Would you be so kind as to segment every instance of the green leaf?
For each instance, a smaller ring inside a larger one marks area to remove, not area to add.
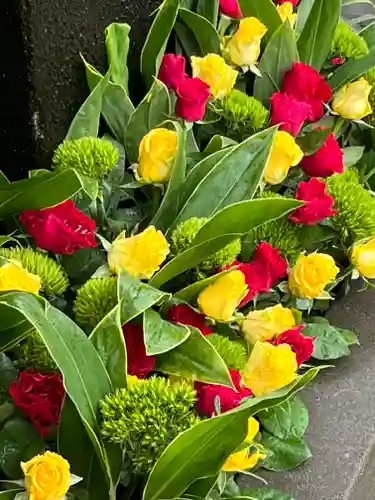
[[[340,87],[357,79],[363,75],[368,71],[374,67],[375,53],[375,48],[373,48],[369,54],[357,59],[353,59],[349,60],[336,70],[328,81],[333,90],[333,91],[337,91]]]
[[[265,106],[269,106],[269,102],[272,95],[276,92],[280,90],[282,80],[286,71],[292,67],[293,63],[299,61],[299,56],[296,41],[295,34],[289,22],[285,22],[277,29],[266,46],[260,61],[259,67],[262,77],[256,77],[254,89],[254,97],[261,101]]]
[[[125,342],[120,319],[121,305],[119,304],[111,311],[110,311],[96,327],[89,338],[99,354],[110,378],[114,389],[126,387],[127,364]]]
[[[309,14],[308,18],[297,43],[301,61],[312,66],[317,70],[320,71],[330,51],[334,33],[340,17],[341,5],[341,0],[315,0],[314,4]]]
[[[219,475],[216,475],[211,477],[200,479],[196,481],[191,485],[189,487],[185,494],[185,496],[189,495],[198,497],[206,499],[208,495],[215,485]]]
[[[281,18],[277,10],[275,5],[272,0],[238,0],[244,17],[256,17],[266,25],[268,30],[265,36],[265,39],[268,40],[282,23]]]
[[[217,274],[203,280],[198,281],[181,290],[174,295],[174,299],[175,298],[188,303],[193,303],[200,293],[202,291],[208,286],[215,282],[219,277],[229,272],[230,271],[226,271]]]
[[[284,440],[279,439],[266,432],[262,432],[262,439],[261,443],[266,449],[269,454],[263,462],[262,467],[268,470],[274,471],[276,472],[294,469],[310,458],[312,455],[310,450],[303,439],[295,436],[291,436]]]
[[[26,462],[44,450],[45,446],[43,439],[33,425],[27,421],[18,417],[14,417],[6,422],[0,432],[0,464],[2,469],[7,476],[12,479],[18,479],[23,476],[19,462]]]
[[[109,83],[110,74],[108,73],[92,91],[75,116],[70,126],[65,139],[77,139],[83,137],[97,137],[98,133],[102,104],[103,95]]]
[[[196,55],[200,53],[200,49],[197,41],[193,33],[183,24],[177,21],[175,22],[174,30],[177,36],[177,39],[187,59],[190,60],[191,56]]]
[[[360,343],[357,334],[351,330],[335,327],[339,332],[342,336],[344,340],[345,340],[348,346],[355,345],[360,345]]]
[[[156,311],[149,309],[144,312],[143,321],[143,325],[144,339],[147,355],[158,355],[174,349],[181,344],[185,342],[190,335],[190,331],[187,326],[169,322],[163,319]]]
[[[297,14],[297,18],[295,28],[296,33],[300,34],[302,32],[307,20],[315,0],[301,0],[300,4],[298,5]]]
[[[293,436],[301,438],[306,431],[309,421],[309,417],[308,410],[299,398],[295,397],[270,410],[266,410],[258,414],[257,417],[264,428],[271,434],[280,439],[286,439]]]
[[[232,146],[238,144],[237,142],[227,137],[219,135],[214,135],[209,142],[203,151],[205,155],[211,155],[225,148],[228,148],[228,146]]]
[[[360,161],[364,153],[364,146],[354,146],[350,147],[347,147],[343,149],[344,157],[344,166],[347,167],[355,165]]]
[[[165,120],[171,112],[171,106],[168,89],[161,81],[155,80],[150,90],[131,116],[125,131],[125,148],[127,157],[130,163],[136,162],[138,158],[139,145],[142,139],[147,133]]]
[[[130,26],[125,23],[112,23],[105,29],[105,40],[108,62],[110,69],[110,75],[111,79],[114,83],[118,84],[128,91],[128,78],[129,78],[127,65],[127,61],[129,50],[129,46],[130,42],[129,38]]]
[[[178,14],[179,17],[190,30],[197,41],[200,51],[200,55],[204,56],[210,53],[221,54],[221,44],[219,36],[213,24],[203,16],[186,9],[180,8]],[[209,2],[214,4],[212,7],[215,8],[215,3],[217,8],[218,1],[214,2]]]
[[[255,488],[249,489],[241,490],[241,493],[247,497],[253,498],[255,500],[294,500],[289,494],[282,492],[278,490],[267,488]]]
[[[312,155],[322,147],[326,141],[328,136],[331,131],[329,128],[325,128],[318,130],[314,129],[308,132],[304,135],[297,138],[296,141],[297,143],[303,151],[305,155]]]
[[[309,323],[304,326],[303,333],[306,336],[315,336],[313,357],[320,360],[334,360],[349,355],[350,353],[347,342],[336,328],[328,323]]]
[[[83,190],[92,201],[96,200],[99,194],[99,182],[95,179],[81,174],[81,173],[77,172],[78,177],[79,176]]]
[[[304,387],[317,375],[319,369],[315,368],[310,370],[291,385],[281,390],[260,398],[247,398],[240,407],[214,418],[204,420],[178,436],[168,447],[155,465],[146,484],[143,495],[143,500],[174,499],[183,494],[190,485],[199,478],[209,477],[219,473],[229,455],[243,442],[247,432],[249,418],[263,410],[267,409],[282,403]]]
[[[153,77],[157,76],[163,55],[165,51],[168,40],[176,20],[179,7],[179,0],[164,0],[158,10],[158,12],[150,29],[141,54],[141,72],[147,86],[150,87],[153,81]]]
[[[3,500],[15,500],[16,497],[18,493],[22,491],[23,490],[17,489],[15,490],[11,490],[0,492],[0,499]]]
[[[17,379],[18,375],[18,371],[13,364],[13,363],[4,353],[0,353],[0,391],[8,392],[10,385]]]
[[[372,50],[375,46],[375,23],[372,23],[362,30],[361,29],[360,35],[365,39],[370,50]]]
[[[219,0],[198,0],[197,9],[198,14],[204,17],[215,27],[216,27],[218,19],[219,11]]]
[[[184,377],[206,383],[218,384],[233,387],[232,381],[226,364],[210,342],[202,335],[200,331],[193,327],[189,327],[191,335],[186,341],[174,349],[157,357],[156,364],[156,369],[168,374]]]

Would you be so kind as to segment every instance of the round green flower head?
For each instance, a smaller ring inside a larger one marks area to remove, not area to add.
[[[88,281],[78,290],[77,297],[74,304],[74,308],[75,320],[80,327],[89,334],[100,322],[117,304],[117,277],[103,277],[105,278],[91,279]]]
[[[213,345],[228,367],[239,371],[243,370],[247,361],[248,357],[247,351],[244,345],[239,341],[230,340],[229,338],[222,336],[218,334],[211,334],[205,338]]]
[[[53,157],[52,164],[55,169],[66,169],[71,168],[76,170],[82,174],[100,181],[113,169],[117,162],[119,157],[118,150],[107,140],[91,137],[83,137],[83,138],[72,140],[65,140],[57,149]]]
[[[136,474],[148,474],[155,463],[172,440],[182,432],[188,429],[200,420],[193,412],[196,396],[193,386],[188,382],[183,380],[175,382],[159,377],[153,377],[146,380],[140,380],[134,383],[126,389],[119,389],[113,394],[105,396],[100,405],[102,418],[102,435],[112,442],[122,445],[126,449]]]
[[[355,32],[352,27],[342,20],[340,20],[336,27],[331,48],[332,53],[337,54],[345,58],[357,58],[368,54],[369,52],[368,46],[366,40]]]
[[[8,259],[12,259],[20,262],[25,269],[30,273],[37,275],[41,278],[42,288],[43,293],[47,295],[58,295],[63,293],[69,284],[67,276],[62,266],[51,258],[44,254],[36,251],[30,248],[24,248],[19,247],[15,248],[0,248],[0,257],[4,257]]]
[[[44,343],[37,332],[32,332],[21,344],[18,349],[15,350],[15,355],[20,366],[25,369],[32,369],[36,371],[43,372],[57,372],[57,367],[49,353]]]

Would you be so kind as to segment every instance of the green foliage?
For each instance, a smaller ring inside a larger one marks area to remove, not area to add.
[[[76,322],[89,334],[98,324],[117,304],[117,277],[103,277],[105,278],[92,279],[88,280],[78,291],[76,300],[74,304],[74,311]]]
[[[102,427],[103,436],[113,442],[126,447],[127,452],[136,473],[145,474],[149,472],[166,447],[177,435],[191,427],[199,420],[192,410],[195,402],[196,394],[190,383],[182,380],[174,383],[162,378],[151,377],[151,379],[140,381],[127,389],[119,389],[113,394],[108,395],[101,401]]]
[[[259,413],[258,417],[263,428],[271,434],[282,440],[291,436],[295,436],[301,438],[307,430],[309,419],[309,414],[307,409],[300,399],[297,396],[276,407]]]
[[[218,334],[213,334],[206,337],[209,342],[213,345],[219,354],[223,359],[228,367],[234,369],[241,371],[243,370],[248,358],[247,351],[245,347],[241,342],[228,339],[228,338]]]
[[[15,352],[15,355],[18,359],[19,364],[26,369],[32,369],[43,372],[54,372],[58,370],[55,363],[51,357],[44,343],[37,332],[32,332]]]
[[[340,20],[337,26],[335,31],[334,36],[332,43],[331,50],[334,54],[338,54],[345,58],[355,58],[363,56],[368,54],[369,50],[366,42],[364,38],[357,34],[352,28],[352,27],[342,20]]]
[[[55,151],[52,162],[54,168],[58,170],[72,168],[82,174],[100,181],[114,168],[118,160],[118,150],[107,140],[91,137],[84,137],[74,140],[65,140]]]
[[[315,337],[314,344],[314,350],[312,355],[315,359],[327,361],[341,358],[350,355],[350,350],[348,346],[353,344],[353,335],[349,336],[346,330],[342,330],[333,326],[324,318],[318,318],[312,323],[306,324],[302,334],[307,336],[311,336]]]
[[[27,271],[33,274],[37,275],[41,278],[42,288],[43,292],[47,295],[55,295],[62,294],[66,289],[69,283],[65,272],[62,266],[46,255],[29,248],[0,248],[0,256],[9,259],[13,259],[20,262]]]
[[[310,458],[312,455],[310,449],[302,438],[295,436],[290,436],[286,439],[280,439],[266,432],[262,432],[262,439],[261,444],[266,448],[267,456],[265,460],[262,464],[263,468],[276,472],[294,469]]]

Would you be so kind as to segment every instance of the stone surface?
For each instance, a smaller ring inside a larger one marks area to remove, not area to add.
[[[127,22],[133,27],[130,63],[131,75],[131,89],[141,91],[138,71],[140,51],[150,23],[150,13],[160,4],[159,0],[4,0],[0,4],[0,40],[2,49],[0,79],[0,145],[2,153],[2,163],[0,168],[13,178],[24,177],[30,168],[48,168],[52,151],[63,138],[73,116],[87,95],[87,90],[83,67],[79,55],[79,51],[93,64],[103,69],[105,64],[104,38],[103,33],[106,26],[114,21]]]

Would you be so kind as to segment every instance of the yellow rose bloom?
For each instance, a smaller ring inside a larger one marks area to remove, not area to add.
[[[282,131],[277,131],[275,137],[271,150],[269,158],[264,171],[264,179],[266,183],[273,185],[281,183],[287,176],[291,167],[298,165],[301,161],[304,155],[301,149],[294,140],[293,136],[286,132]]]
[[[25,475],[25,483],[26,489],[29,495],[29,500],[61,500],[65,497],[70,485],[70,464],[62,457],[55,453],[47,451],[42,455],[37,455],[29,461],[25,463],[21,463],[21,467]]]
[[[252,351],[244,372],[244,384],[251,389],[254,395],[258,397],[265,395],[281,388],[291,383],[296,377],[298,366],[296,359],[296,355],[292,350],[290,346],[286,344],[275,346],[267,342],[257,342]]]
[[[238,72],[228,65],[222,57],[216,54],[209,54],[203,58],[192,56],[191,58],[191,62],[193,73],[193,77],[199,78],[210,86],[211,95],[216,99],[221,99],[230,93],[234,86],[238,75]]]
[[[290,271],[288,280],[289,288],[293,295],[301,298],[310,299],[318,298],[322,296],[324,290],[328,283],[334,280],[339,272],[339,269],[336,265],[334,260],[330,255],[317,253],[313,253],[308,255],[301,255],[298,259],[294,267]]]
[[[237,269],[219,277],[216,281],[201,292],[198,298],[198,304],[201,310],[205,315],[217,320],[218,321],[229,321],[232,317],[234,312],[248,291],[244,274]]]
[[[169,180],[177,154],[178,146],[177,132],[162,128],[156,128],[143,137],[139,147],[139,153],[138,166],[135,172],[136,177],[140,182],[149,183],[165,183]]]
[[[334,97],[332,104],[332,109],[344,118],[352,120],[359,120],[371,114],[373,110],[369,102],[369,96],[372,89],[371,85],[363,78],[362,78],[357,81],[346,85],[340,89]]]
[[[241,20],[238,28],[234,35],[225,39],[225,51],[231,62],[240,67],[247,67],[257,62],[260,54],[261,46],[261,41],[267,30],[266,26],[255,17],[249,17]]]
[[[108,252],[108,264],[111,271],[119,274],[121,269],[140,279],[150,279],[165,260],[170,251],[170,247],[162,232],[158,230],[153,226],[150,226],[139,234],[128,238],[126,238],[123,232],[112,244]]]
[[[251,445],[259,431],[260,427],[259,423],[254,417],[250,417],[248,420],[248,432],[245,441],[249,444]]]
[[[360,274],[366,278],[371,279],[375,279],[375,236],[367,241],[354,244],[351,254],[351,262]]]
[[[288,19],[290,23],[292,28],[294,27],[296,20],[297,16],[298,15],[294,13],[294,8],[292,3],[290,2],[285,2],[277,7],[277,9],[281,18],[283,22],[286,22]]]
[[[22,291],[37,294],[39,293],[41,286],[41,280],[39,276],[30,273],[23,268],[20,262],[11,259],[10,262],[0,267],[0,291]]]
[[[275,306],[269,307],[263,310],[251,311],[244,320],[241,326],[242,331],[246,340],[252,344],[254,344],[258,341],[263,341],[272,339],[289,329],[295,328],[296,324],[294,316],[291,310],[282,306],[280,303]]]

